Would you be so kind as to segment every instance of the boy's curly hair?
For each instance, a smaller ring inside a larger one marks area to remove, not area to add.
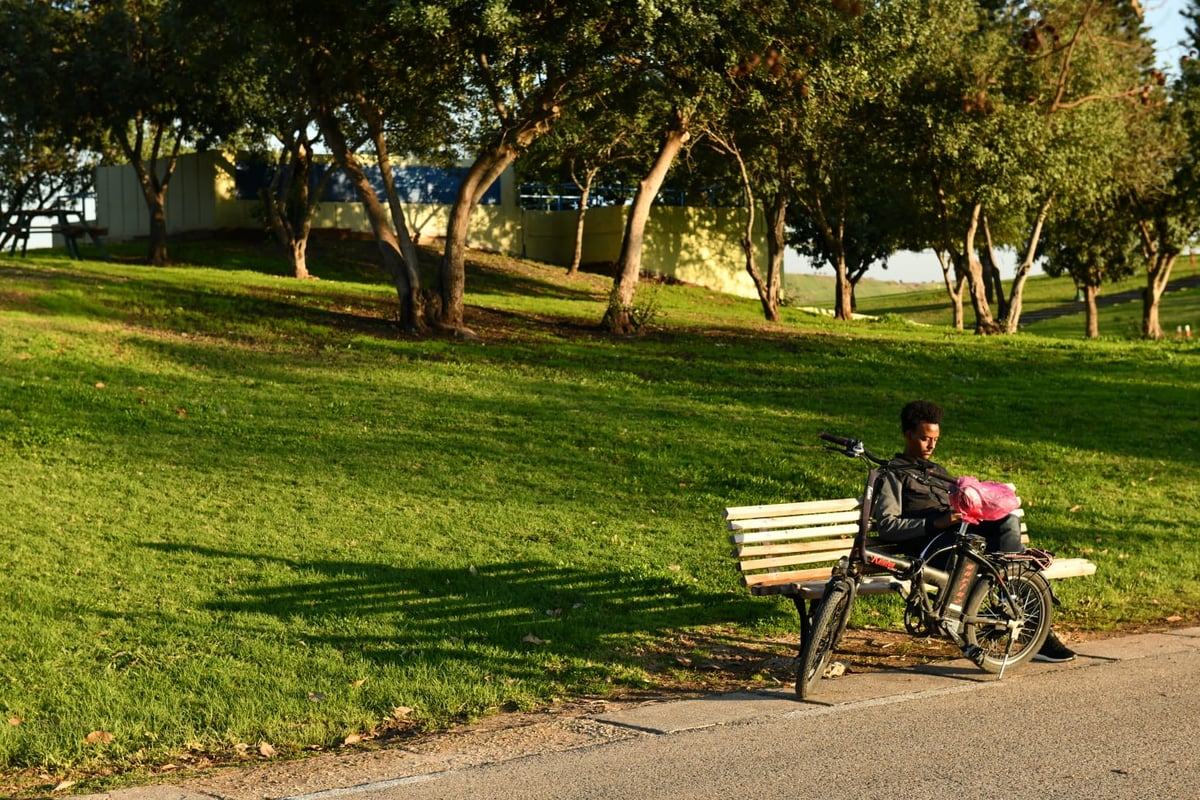
[[[943,409],[936,403],[926,400],[915,400],[905,405],[901,411],[900,418],[902,426],[902,432],[907,432],[915,430],[922,424],[928,423],[940,425],[943,415]]]

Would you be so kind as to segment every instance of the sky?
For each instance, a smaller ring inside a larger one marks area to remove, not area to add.
[[[1180,13],[1190,5],[1190,0],[1141,0],[1145,22],[1156,44],[1159,66],[1170,75],[1176,75],[1180,57],[1186,54],[1186,49],[1178,43],[1185,38],[1187,22]],[[872,278],[910,283],[927,282],[940,282],[942,278],[941,267],[932,251],[921,253],[902,251],[889,258],[887,271],[873,267],[866,275]],[[785,271],[814,274],[808,259],[798,255],[789,248],[785,256]],[[1000,265],[1003,277],[1011,278],[1015,268],[1015,257],[1009,254],[1008,263]],[[815,271],[815,274],[832,275],[832,270],[826,268]],[[1034,274],[1040,274],[1040,269],[1035,267]],[[1005,253],[998,256],[1004,261]]]

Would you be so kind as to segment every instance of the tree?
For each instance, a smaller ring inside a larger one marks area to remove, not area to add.
[[[883,194],[899,161],[886,130],[901,88],[918,65],[916,55],[932,47],[926,9],[920,3],[900,2],[845,3],[813,7],[796,19],[784,44],[789,55],[787,72],[794,84],[789,100],[777,111],[785,121],[778,138],[779,164],[787,164],[795,201],[789,208],[789,223],[799,248],[815,259],[830,263],[836,275],[835,315],[839,320],[853,317],[853,286],[872,263],[895,249],[899,227],[885,224],[890,199]]]
[[[1096,338],[1099,334],[1097,294],[1102,283],[1126,278],[1134,273],[1140,261],[1139,243],[1135,235],[1135,219],[1130,206],[1118,197],[1101,197],[1094,203],[1078,203],[1055,219],[1050,225],[1044,254],[1046,273],[1052,276],[1070,275],[1083,290],[1085,305],[1085,337]]]
[[[637,107],[640,114],[659,113],[659,149],[639,184],[626,219],[625,231],[613,286],[601,325],[621,336],[635,332],[638,326],[633,302],[641,271],[641,258],[646,225],[653,205],[675,161],[697,131],[704,131],[722,114],[731,92],[726,73],[755,53],[762,53],[767,48],[754,27],[746,24],[752,17],[740,4],[723,0],[679,0],[657,4],[661,14],[654,29],[655,36],[636,54],[640,75],[636,85],[645,91]]]
[[[202,148],[238,128],[246,118],[240,105],[241,93],[254,81],[233,71],[244,62],[225,48],[235,38],[228,21],[217,16],[198,14],[182,0],[95,0],[91,2],[58,2],[44,14],[50,21],[47,49],[35,55],[37,79],[26,87],[38,95],[42,128],[56,131],[64,141],[78,141],[99,152],[111,141],[134,169],[149,216],[148,263],[162,264],[168,261],[165,197],[180,153],[186,147]],[[30,1],[9,6],[51,6]]]
[[[474,156],[450,212],[439,276],[441,301],[440,324],[455,329],[462,327],[466,250],[471,216],[487,189],[540,136],[549,131],[565,107],[601,92],[614,75],[625,69],[632,42],[649,34],[656,17],[653,6],[628,0],[573,2],[550,0],[509,0],[505,2],[456,1],[440,5],[436,14],[427,7],[424,21],[428,29],[442,39],[447,52],[461,54],[461,61],[455,62],[475,100],[469,116],[476,126],[470,145]]]

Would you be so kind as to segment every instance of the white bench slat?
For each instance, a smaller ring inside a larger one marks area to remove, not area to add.
[[[830,566],[785,572],[774,572],[750,574],[743,575],[742,580],[743,585],[750,587],[765,585],[776,585],[812,582],[819,583],[823,586],[830,576]]]
[[[768,556],[808,552],[837,552],[850,546],[842,539],[831,540],[827,539],[821,539],[816,541],[792,541],[782,544],[769,544],[742,546],[735,549],[733,553],[737,558],[744,559]]]
[[[1095,574],[1097,568],[1096,564],[1084,558],[1065,558],[1054,560],[1048,568],[1042,571],[1042,575],[1048,580],[1087,576]]]
[[[832,500],[824,500],[777,504],[757,505],[725,508],[724,513],[726,521],[768,516],[778,516],[798,514],[802,515],[852,510],[860,508],[862,504],[861,498],[843,498]]]
[[[829,526],[822,526],[814,528],[795,528],[779,530],[761,531],[754,531],[735,534],[730,536],[731,542],[735,544],[748,544],[822,538],[829,537],[854,536],[858,530],[858,522]]]
[[[859,513],[854,511],[848,512],[826,513],[807,515],[784,515],[769,517],[759,517],[728,521],[727,528],[732,531],[758,530],[791,527],[809,527],[828,524],[853,523],[857,525],[859,518]]]

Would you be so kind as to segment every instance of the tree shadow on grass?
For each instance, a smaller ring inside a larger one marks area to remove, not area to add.
[[[383,666],[465,663],[467,670],[505,678],[545,680],[546,660],[563,659],[592,663],[593,679],[619,663],[653,670],[660,665],[634,647],[645,639],[688,626],[720,624],[764,610],[746,597],[705,591],[672,578],[629,574],[618,569],[586,570],[535,560],[513,560],[463,569],[336,559],[297,560],[261,553],[239,552],[178,543],[150,542],[143,547],[183,558],[195,556],[221,563],[277,564],[295,575],[293,580],[247,585],[235,580],[223,598],[207,602],[201,609],[226,618],[241,633],[277,636],[280,623],[309,646],[323,646],[358,655]]]

